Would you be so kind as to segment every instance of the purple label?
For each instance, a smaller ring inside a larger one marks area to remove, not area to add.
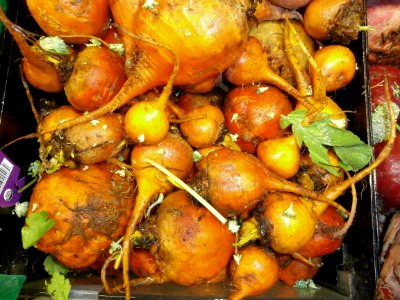
[[[0,207],[7,207],[15,205],[18,202],[22,195],[22,193],[17,191],[25,185],[25,176],[19,180],[20,168],[13,163],[1,150],[0,153]]]

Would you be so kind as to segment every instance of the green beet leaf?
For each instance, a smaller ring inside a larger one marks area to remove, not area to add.
[[[357,145],[353,145],[349,147],[345,146],[339,146],[333,147],[336,153],[340,160],[340,164],[342,168],[348,171],[357,171],[363,168],[368,162],[371,159],[373,152],[372,148],[366,144],[361,144]],[[348,154],[352,152],[352,156]]]
[[[365,144],[360,140],[360,138],[350,131],[345,129],[339,128],[333,125],[332,124],[329,119],[322,119],[324,120],[317,121],[305,127],[309,135],[313,136],[317,140],[322,144],[329,146],[352,146],[361,144]]]
[[[282,115],[280,123],[283,129],[291,125],[293,134],[294,134],[299,145],[304,144],[308,149],[312,161],[334,175],[338,175],[337,169],[329,165],[328,149],[333,149],[340,160],[340,166],[347,171],[357,171],[367,165],[372,156],[372,147],[366,144],[355,134],[348,130],[339,128],[333,125],[330,119],[326,118],[305,126],[302,125],[302,122],[306,116],[306,111],[302,110],[295,110],[286,116]]]
[[[57,223],[53,220],[48,218],[48,213],[44,211],[34,213],[30,214],[26,219],[26,225],[21,229],[23,248],[26,249],[36,244],[42,236]]]

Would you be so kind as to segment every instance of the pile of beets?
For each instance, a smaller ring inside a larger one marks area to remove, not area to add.
[[[384,87],[383,82],[384,74],[386,71],[392,101],[400,106],[400,0],[367,0],[367,15],[368,25],[373,29],[368,32],[369,72],[372,112],[380,104],[385,103]],[[377,170],[378,195],[382,205],[383,213],[387,213],[394,209],[400,209],[400,136],[397,136],[395,146],[389,159],[379,166]],[[382,144],[377,144],[375,147],[377,153],[382,148]]]
[[[378,105],[386,102],[384,91],[384,76],[386,72],[392,101],[400,107],[400,0],[366,0],[368,25],[373,29],[368,34],[368,46],[369,74],[371,98],[371,108],[373,112]],[[380,213],[388,222],[383,228],[384,235],[381,256],[382,267],[377,282],[375,299],[400,299],[400,275],[398,270],[400,263],[400,134],[397,134],[391,155],[376,170],[377,185],[376,189]],[[380,152],[385,142],[374,145],[376,154]]]

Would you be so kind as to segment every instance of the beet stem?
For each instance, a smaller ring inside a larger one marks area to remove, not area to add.
[[[355,216],[357,204],[357,194],[355,186],[351,176],[348,174],[349,179],[351,183],[352,203],[350,214],[346,223],[342,228],[334,233],[333,237],[335,238],[339,238],[343,236],[348,230],[352,224]]]
[[[179,187],[185,190],[189,193],[212,213],[220,222],[224,224],[227,223],[227,219],[220,214],[214,207],[191,188],[187,184],[177,177],[171,172],[159,164],[154,161],[150,159],[145,158],[143,161],[149,163],[169,177],[167,178],[174,183],[178,183]]]
[[[389,113],[390,125],[390,134],[388,140],[386,144],[376,159],[368,166],[359,172],[353,175],[351,179],[348,179],[337,185],[327,190],[324,194],[325,197],[333,201],[338,197],[346,190],[351,186],[352,182],[356,183],[358,182],[367,176],[375,169],[389,156],[394,145],[394,141],[396,136],[396,121],[394,114],[389,88],[386,72],[385,71],[384,79],[385,93],[385,97],[387,101]]]

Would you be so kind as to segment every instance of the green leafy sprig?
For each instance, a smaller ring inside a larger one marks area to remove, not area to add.
[[[46,281],[45,283],[48,295],[52,297],[55,300],[68,300],[71,288],[70,280],[64,276],[71,270],[65,266],[55,259],[52,255],[48,255],[44,261],[43,265],[46,271],[51,277],[49,282]]]
[[[302,123],[306,116],[306,110],[295,110],[285,116],[281,115],[281,127],[285,128],[291,125],[292,131],[299,145],[304,144],[308,149],[312,161],[334,175],[339,175],[338,170],[330,164],[328,153],[328,149],[333,149],[340,161],[339,166],[347,171],[352,171],[356,172],[368,164],[372,156],[373,151],[372,147],[360,140],[358,136],[348,130],[336,127],[328,117],[314,122],[308,125],[303,125]]]
[[[55,272],[52,276],[50,280],[50,282],[45,281],[47,292],[54,300],[68,300],[70,291],[71,289],[71,284],[69,280],[64,275],[59,273],[60,272]]]

